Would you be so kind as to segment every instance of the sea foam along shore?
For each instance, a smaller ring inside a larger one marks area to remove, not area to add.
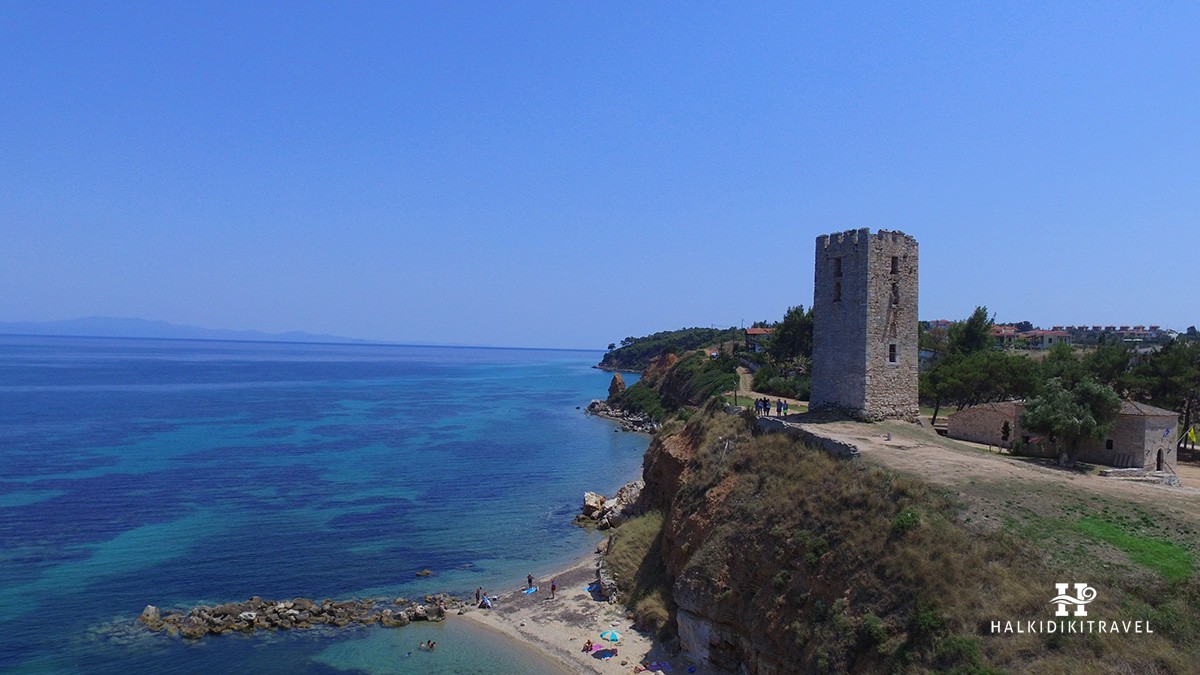
[[[639,667],[653,665],[648,671],[681,672],[707,673],[712,671],[679,659],[671,659],[665,647],[651,636],[636,630],[620,604],[611,604],[597,592],[588,590],[595,580],[599,551],[586,556],[569,567],[543,579],[536,579],[537,592],[528,594],[521,588],[500,594],[492,609],[467,608],[463,617],[490,627],[543,652],[574,672],[589,673],[632,673]],[[616,649],[616,655],[604,660],[605,650],[585,654],[582,649],[588,639],[608,649]],[[621,635],[617,644],[601,640],[600,633],[615,628]],[[555,597],[550,599],[551,579],[558,585]]]

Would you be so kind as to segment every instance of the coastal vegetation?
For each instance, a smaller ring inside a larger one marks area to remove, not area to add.
[[[645,337],[627,337],[621,340],[619,347],[616,343],[610,343],[607,351],[598,365],[600,369],[623,371],[640,371],[649,366],[653,359],[664,354],[679,354],[703,347],[717,345],[728,342],[741,342],[743,338],[742,330],[735,327],[723,329],[692,327],[669,331],[661,331]]]
[[[680,413],[686,415],[685,406],[697,406],[722,392],[735,388],[737,384],[737,361],[731,352],[719,352],[715,357],[696,350],[677,358],[673,353],[660,355],[647,368],[638,382],[612,397],[608,403],[629,412],[645,414],[660,422]]]

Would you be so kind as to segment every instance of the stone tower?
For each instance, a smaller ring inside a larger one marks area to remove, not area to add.
[[[862,419],[894,419],[915,420],[918,416],[918,246],[914,237],[882,229],[873,235],[867,228],[817,237],[813,311],[814,319],[811,408],[836,407]]]

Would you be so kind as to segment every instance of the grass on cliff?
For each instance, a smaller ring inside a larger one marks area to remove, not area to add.
[[[1049,672],[1186,672],[1200,657],[1200,586],[1193,574],[1193,546],[1171,534],[1193,530],[1165,524],[1152,535],[1133,526],[1164,522],[1163,513],[1137,515],[1135,506],[1112,502],[1101,517],[1091,515],[1100,507],[1064,489],[1041,491],[1015,482],[996,485],[997,501],[981,501],[992,487],[973,494],[974,485],[947,493],[914,476],[898,474],[868,463],[840,461],[781,435],[751,436],[742,420],[710,409],[670,431],[696,449],[667,519],[665,536],[687,555],[672,584],[677,597],[707,597],[704,610],[768,643],[781,664],[811,672],[936,672],[985,673],[994,669]],[[1103,591],[1088,611],[1098,617],[1152,620],[1154,636],[990,636],[990,621],[1049,619],[1047,600],[1061,581],[1087,581]],[[991,523],[1017,523],[1001,527],[972,524],[967,515],[987,509]],[[653,538],[654,521],[646,521],[642,541]],[[663,587],[658,577],[640,593]]]
[[[674,608],[671,598],[670,581],[661,558],[661,547],[664,518],[661,512],[654,511],[627,521],[614,531],[604,559],[625,596],[621,599],[635,612],[635,621],[639,627],[659,632],[668,627]]]

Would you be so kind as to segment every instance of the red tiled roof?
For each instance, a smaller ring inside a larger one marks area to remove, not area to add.
[[[770,334],[774,332],[774,328],[750,328],[745,331],[746,335],[763,335]]]

